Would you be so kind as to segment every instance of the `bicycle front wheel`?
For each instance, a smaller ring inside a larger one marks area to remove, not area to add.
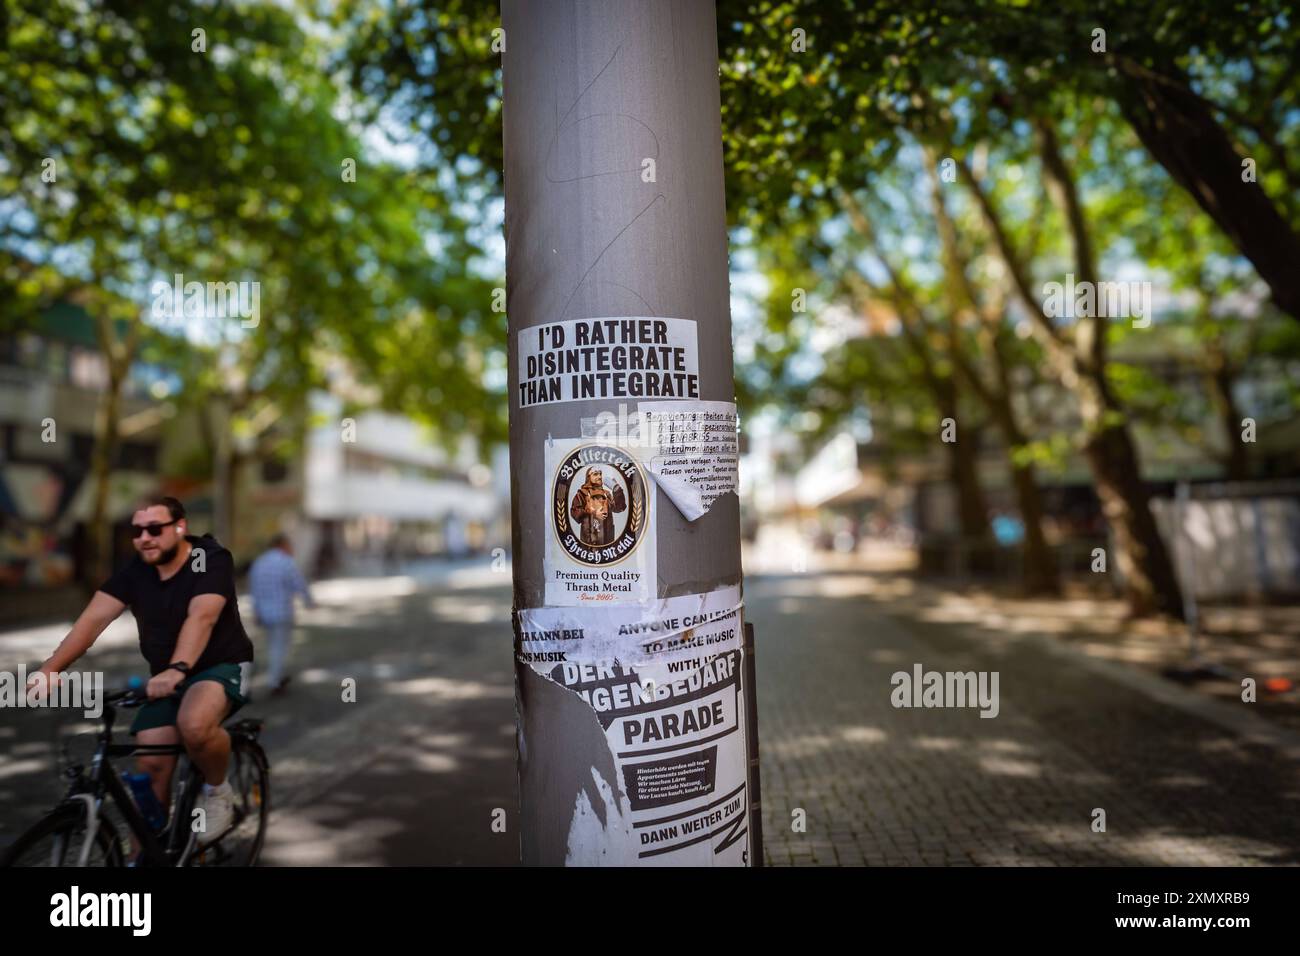
[[[24,833],[0,855],[0,867],[77,867],[86,836],[87,812],[80,803],[62,806],[54,810]],[[119,867],[124,865],[122,849],[116,833],[110,822],[101,817],[97,823],[95,836],[86,865],[94,867]]]

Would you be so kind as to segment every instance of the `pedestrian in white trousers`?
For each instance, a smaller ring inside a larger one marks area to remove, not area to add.
[[[278,534],[271,542],[267,550],[254,561],[248,576],[255,617],[267,639],[269,663],[267,678],[273,694],[284,693],[289,680],[286,670],[294,625],[295,612],[294,597],[301,594],[307,607],[315,606],[310,592],[292,556],[292,547],[287,535]]]

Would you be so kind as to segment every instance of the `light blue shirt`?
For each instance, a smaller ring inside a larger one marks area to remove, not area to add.
[[[271,548],[256,559],[249,572],[249,581],[255,616],[260,623],[271,624],[291,623],[294,618],[294,594],[301,594],[309,606],[313,603],[305,581],[292,557],[278,548]]]

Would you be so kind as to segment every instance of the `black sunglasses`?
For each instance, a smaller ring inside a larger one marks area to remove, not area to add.
[[[138,538],[147,532],[150,537],[158,537],[164,528],[176,524],[180,519],[175,519],[165,523],[152,523],[143,526],[131,524],[132,539]]]

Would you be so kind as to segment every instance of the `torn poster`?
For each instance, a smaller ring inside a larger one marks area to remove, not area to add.
[[[545,500],[548,533],[544,564],[546,605],[635,604],[654,600],[657,592],[656,546],[651,501],[645,471],[635,456],[614,445],[588,442],[584,439],[555,439],[546,444],[546,470],[550,484]]]
[[[594,808],[585,789],[577,795],[567,835],[566,864],[747,865],[749,805],[746,694],[753,691],[744,685],[740,611],[729,612],[728,623],[737,640],[691,656],[650,660],[635,664],[584,657],[528,661],[533,670],[577,695],[589,706],[607,740],[614,762],[615,780],[605,780],[593,766],[594,790],[603,806]]]
[[[523,328],[517,334],[519,408],[588,399],[699,398],[700,387],[696,322],[674,318],[620,317],[569,320]]]
[[[629,412],[627,403],[581,419],[581,432],[584,438],[616,445],[637,456],[655,482],[689,521],[694,521],[709,510],[718,496],[738,490],[738,439],[736,407],[734,403],[694,401],[640,402],[636,411]]]
[[[625,665],[681,660],[704,653],[715,653],[742,647],[743,633],[740,625],[741,593],[739,585],[728,585],[707,593],[683,595],[648,602],[640,606],[605,606],[547,607],[517,610],[514,615],[517,654],[522,662],[551,663],[582,659],[617,661]]]
[[[641,435],[652,452],[646,464],[659,486],[688,520],[693,521],[709,510],[715,499],[738,488],[738,439],[736,407],[734,403],[694,401],[639,402]]]

